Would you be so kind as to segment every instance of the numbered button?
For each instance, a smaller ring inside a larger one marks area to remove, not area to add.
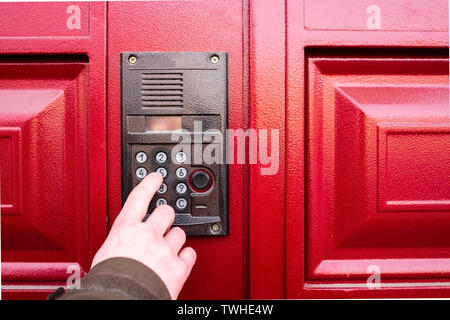
[[[156,202],[156,206],[166,205],[167,204],[167,200],[163,198],[159,198]]]
[[[145,168],[141,167],[136,170],[136,175],[139,179],[143,179],[147,174],[147,170]]]
[[[160,194],[164,194],[167,190],[167,185],[164,183],[163,182],[158,190],[159,195]]]
[[[175,157],[177,162],[179,163],[183,163],[187,160],[187,156],[185,152],[178,152],[177,154],[176,152],[176,157]]]
[[[143,163],[147,161],[147,156],[145,152],[139,152],[137,153],[135,158],[138,163]]]
[[[187,170],[185,168],[181,167],[176,169],[176,176],[181,179],[185,178],[187,175]]]
[[[187,206],[187,200],[183,198],[178,198],[180,199],[177,199],[176,203],[176,207],[181,210],[185,209]]]
[[[157,173],[161,174],[164,179],[167,175],[167,170],[165,168],[159,167],[161,168],[157,168],[156,171]]]
[[[184,183],[178,183],[176,186],[176,191],[178,194],[182,194],[186,193],[187,189],[187,185]]]
[[[158,152],[155,157],[157,162],[160,163],[165,163],[167,161],[167,157],[166,153],[162,152]]]

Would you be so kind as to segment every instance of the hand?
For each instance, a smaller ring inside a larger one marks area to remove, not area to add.
[[[186,240],[185,232],[177,226],[169,230],[173,223],[175,215],[172,207],[165,205],[158,206],[146,221],[142,222],[152,198],[162,183],[162,176],[157,173],[151,173],[138,185],[133,189],[121,211],[116,219],[106,240],[93,259],[92,267],[104,260],[115,257],[125,257],[137,260],[149,267],[160,277],[167,287],[172,299],[176,299],[189,275],[196,260],[196,252],[189,246],[181,250]]]

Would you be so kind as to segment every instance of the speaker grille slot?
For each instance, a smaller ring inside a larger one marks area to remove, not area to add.
[[[141,81],[141,101],[143,107],[183,107],[183,73],[177,72],[153,72],[151,73],[143,73]]]

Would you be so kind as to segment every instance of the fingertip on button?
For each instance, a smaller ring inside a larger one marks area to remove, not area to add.
[[[161,181],[162,183],[163,178],[162,174],[158,172],[152,172],[147,176],[154,178],[155,178]]]

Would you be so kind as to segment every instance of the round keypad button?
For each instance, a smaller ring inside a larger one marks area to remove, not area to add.
[[[187,156],[185,152],[179,152],[177,153],[175,158],[178,163],[183,163],[187,160]]]
[[[142,179],[147,175],[147,170],[145,168],[141,167],[136,170],[136,174],[137,178]]]
[[[187,170],[185,168],[181,167],[176,169],[176,176],[181,179],[185,178],[187,175]]]
[[[135,157],[136,161],[139,163],[143,163],[147,161],[147,156],[145,152],[138,152]]]
[[[164,194],[167,190],[167,185],[164,183],[163,182],[158,190],[159,195],[160,194]]]
[[[159,198],[156,202],[156,206],[164,205],[167,204],[167,200],[163,198]]]
[[[187,185],[184,183],[178,183],[176,186],[176,191],[178,194],[182,194],[186,193],[187,189]]]
[[[183,198],[178,198],[176,201],[176,207],[181,210],[185,209],[187,206],[187,200]]]
[[[191,182],[195,189],[203,191],[204,190],[209,186],[210,186],[211,181],[210,177],[207,172],[206,172],[202,170],[197,170],[199,171],[194,172],[191,178]]]
[[[164,179],[167,175],[167,170],[165,168],[159,167],[161,168],[157,168],[156,171],[157,173],[161,174]]]
[[[158,163],[165,163],[167,161],[167,157],[166,153],[162,152],[159,152],[157,153],[155,158]]]

